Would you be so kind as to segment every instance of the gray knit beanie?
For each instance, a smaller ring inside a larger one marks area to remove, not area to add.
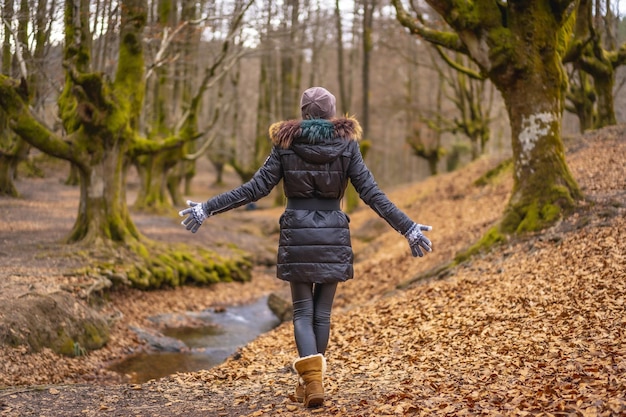
[[[321,87],[311,87],[304,91],[301,98],[301,113],[303,119],[329,119],[335,116],[336,110],[336,99],[329,91]]]

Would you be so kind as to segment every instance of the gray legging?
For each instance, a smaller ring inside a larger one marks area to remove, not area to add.
[[[299,282],[291,282],[291,288],[293,307],[293,313],[294,333],[297,349],[300,357],[318,354],[324,354],[329,340],[331,310],[337,286],[337,283],[315,284]]]

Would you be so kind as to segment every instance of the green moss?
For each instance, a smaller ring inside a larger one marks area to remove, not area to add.
[[[506,210],[501,223],[501,229],[506,233],[514,233],[518,234],[537,231],[541,230],[553,224],[575,206],[575,200],[567,187],[556,185],[549,187],[544,187],[525,200],[520,200],[516,204],[510,203]]]
[[[550,224],[557,220],[561,217],[561,213],[562,213],[561,209],[558,205],[552,204],[546,204],[541,210],[541,218],[545,220],[546,222]]]
[[[35,161],[27,159],[21,162],[18,167],[20,175],[29,178],[44,178],[45,174],[43,170],[37,165]]]
[[[133,248],[138,256],[145,259],[149,259],[150,257],[150,253],[148,249],[145,245],[135,245]]]
[[[81,344],[88,349],[97,349],[105,345],[109,338],[109,329],[103,325],[99,326],[93,323],[86,323],[84,326],[84,332],[83,337],[80,337]]]
[[[474,181],[474,185],[479,186],[484,186],[490,183],[494,182],[495,179],[499,178],[501,174],[511,172],[513,165],[513,160],[514,159],[510,158],[500,163],[495,167],[486,172],[486,173],[476,180]]]
[[[82,334],[78,335],[74,338],[67,334],[63,328],[57,331],[57,338],[52,348],[56,352],[62,355],[69,356],[82,356],[89,350],[93,350],[101,348],[108,341],[109,335],[109,330],[104,324],[100,326],[92,322],[85,322]]]
[[[77,100],[71,93],[72,89],[69,80],[68,80],[58,100],[59,115],[65,129],[68,133],[72,133],[78,129],[80,125],[78,119],[76,118]]]
[[[510,58],[514,53],[514,39],[509,28],[498,26],[491,29],[488,33],[488,39],[491,46],[490,55],[492,57]],[[504,61],[500,62],[504,64]]]
[[[454,263],[459,264],[465,261],[476,254],[482,252],[486,251],[495,245],[502,242],[506,241],[506,237],[500,231],[498,226],[495,226],[490,229],[487,232],[480,240],[465,251],[459,253],[455,256]]]
[[[516,233],[521,233],[536,230],[538,230],[538,226],[541,218],[539,214],[540,209],[538,207],[538,203],[535,201],[525,207],[524,217],[523,215],[520,222],[517,226]]]
[[[249,254],[238,248],[232,248],[228,257],[200,247],[177,244],[170,245],[157,242],[140,242],[136,241],[128,244],[102,245],[85,250],[72,252],[72,256],[82,259],[88,259],[92,267],[81,268],[74,271],[76,275],[104,276],[110,279],[114,285],[126,285],[145,290],[167,287],[175,287],[190,283],[203,284],[210,284],[219,282],[248,281],[251,277],[252,262]]]
[[[74,356],[74,347],[75,341],[68,337],[69,336],[65,336],[58,342],[60,342],[56,351],[58,353],[65,356]]]

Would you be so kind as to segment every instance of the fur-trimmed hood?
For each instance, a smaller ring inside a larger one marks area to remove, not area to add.
[[[270,127],[269,132],[272,143],[281,148],[286,149],[290,147],[294,142],[312,144],[322,142],[326,142],[333,139],[352,140],[361,140],[362,130],[360,124],[355,118],[349,117],[343,118],[299,120],[291,120],[274,123]]]
[[[269,133],[273,144],[282,149],[291,149],[306,161],[316,163],[325,163],[336,159],[347,147],[351,142],[361,140],[362,130],[360,125],[356,119],[349,117],[344,118],[299,120],[291,120],[275,123],[270,128]]]

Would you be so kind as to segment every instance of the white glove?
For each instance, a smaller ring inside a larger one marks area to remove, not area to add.
[[[179,216],[189,216],[180,223],[187,228],[186,229],[192,232],[192,233],[196,233],[199,228],[208,215],[204,208],[202,203],[192,202],[194,201],[187,200],[186,204],[190,207],[179,212]]]
[[[428,252],[432,252],[432,245],[431,241],[422,234],[422,231],[429,231],[433,228],[430,226],[414,223],[404,235],[407,239],[414,257],[423,257],[424,255],[422,249]]]

